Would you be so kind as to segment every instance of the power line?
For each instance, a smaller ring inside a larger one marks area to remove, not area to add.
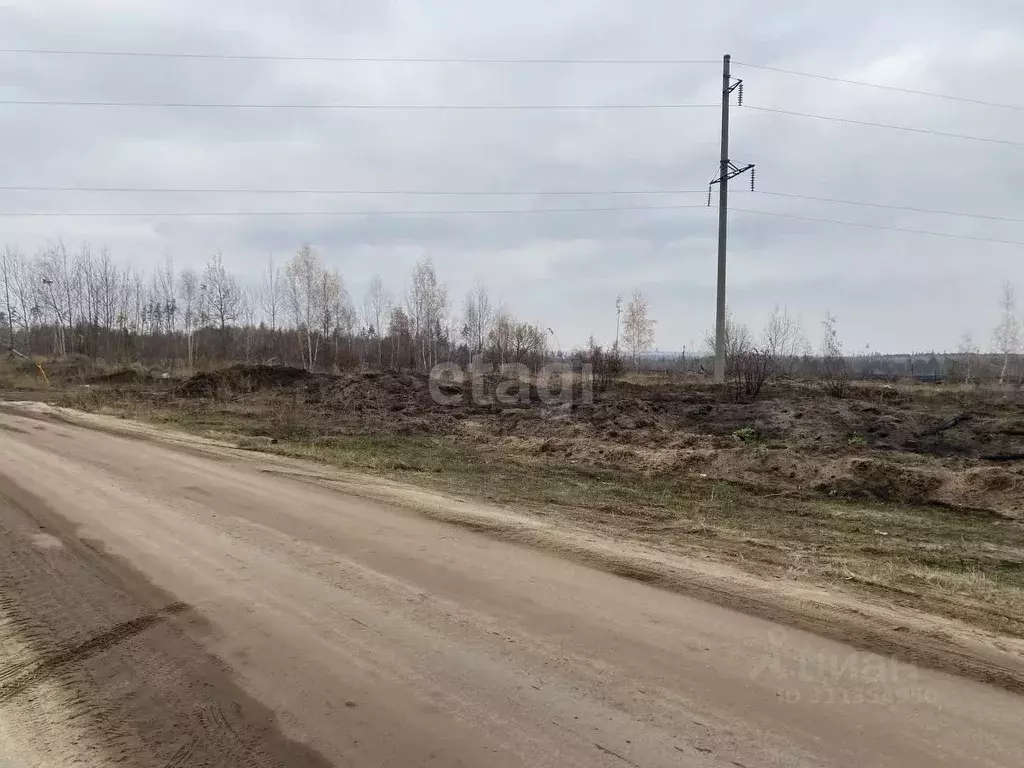
[[[708,210],[707,205],[688,205],[640,206],[622,206],[534,209],[460,209],[438,210],[318,211],[165,211],[160,212],[112,211],[17,212],[0,211],[0,218],[63,218],[104,217],[153,218],[279,216],[435,216],[594,213],[638,211],[674,211],[688,209],[699,209]],[[736,212],[873,229],[1020,246],[1024,246],[1024,241],[1014,241],[846,221],[806,216],[795,214],[739,208],[730,208]]]
[[[464,111],[519,110],[584,111],[593,110],[672,110],[696,108],[719,108],[714,104],[655,103],[623,104],[304,104],[153,102],[0,99],[0,106],[88,107],[109,108],[184,108],[219,109],[304,109],[349,110],[418,111]]]
[[[0,54],[56,56],[212,60],[320,62],[347,63],[401,63],[432,64],[479,64],[546,65],[550,64],[587,65],[701,65],[718,64],[716,60],[664,59],[643,59],[522,58],[502,57],[364,57],[301,55],[189,53],[134,51],[102,51],[50,49],[2,48]]]
[[[385,190],[326,189],[216,188],[158,188],[148,187],[26,186],[0,185],[0,191],[35,192],[116,193],[145,193],[239,194],[298,195],[371,195],[419,196],[580,196],[706,194],[707,189],[589,190],[528,190],[506,191],[484,190]]]
[[[990,107],[1017,110],[1024,110],[1024,106],[995,102],[972,98],[886,85],[798,71],[744,62],[734,62],[733,64],[745,67],[779,73],[816,79],[833,82],[860,86],[903,93],[966,103]]]
[[[560,65],[653,66],[709,65],[720,63],[716,59],[630,58],[553,58],[485,57],[343,56],[203,53],[102,50],[0,48],[0,54],[64,57],[122,58],[203,60],[347,63],[379,63],[505,65]],[[1024,110],[1024,106],[843,78],[776,67],[748,62],[733,61],[734,65],[778,73],[815,79],[998,108]]]
[[[244,188],[116,187],[68,186],[30,186],[0,185],[0,192],[177,194],[307,195],[446,197],[578,197],[646,195],[667,195],[706,194],[707,189],[656,189],[560,190],[468,190],[348,189]],[[1017,223],[1024,223],[1024,219],[946,210],[914,207],[773,191],[757,190],[756,194],[760,195],[919,213]],[[736,190],[743,194],[747,190]]]
[[[208,217],[279,216],[385,216],[484,215],[574,213],[632,211],[662,211],[688,209],[707,209],[705,204],[692,205],[630,206],[530,209],[460,209],[438,210],[318,211],[176,211],[155,212],[75,211],[55,212],[51,211],[33,212],[20,212],[0,211],[0,217]]]
[[[847,200],[789,193],[758,190],[756,194],[838,204],[853,205],[892,210],[899,210],[920,213],[988,220],[1015,223],[1024,223],[1024,219],[1018,218],[933,209],[877,203],[863,201]]]
[[[938,131],[921,128],[863,121],[854,119],[829,116],[750,105],[744,105],[744,109],[754,110],[764,112],[850,124],[877,128],[881,128],[921,134],[928,134],[937,136],[1020,147],[1024,146],[1024,142]]]
[[[752,214],[769,216],[855,227],[941,237],[1002,244],[1020,246],[1024,246],[1024,241],[1005,240],[914,229],[873,224],[829,219],[778,212],[738,208],[732,208],[731,211]]]

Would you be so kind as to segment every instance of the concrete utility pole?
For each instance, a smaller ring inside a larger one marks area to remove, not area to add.
[[[742,79],[732,83],[730,64],[731,56],[727,53],[723,59],[722,115],[721,120],[721,150],[719,176],[711,184],[719,184],[719,216],[716,325],[714,383],[725,384],[726,311],[726,280],[728,211],[728,180],[751,170],[751,190],[754,185],[753,164],[740,168],[731,163],[729,156],[729,126],[731,93],[739,87],[739,103],[742,104]]]

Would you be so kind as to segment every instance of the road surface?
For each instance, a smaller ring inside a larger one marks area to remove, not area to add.
[[[1013,693],[942,673],[919,669],[541,552],[291,476],[270,458],[120,436],[56,421],[0,412],[0,764],[15,766],[438,766],[735,767],[796,766],[1024,766],[1024,699]]]

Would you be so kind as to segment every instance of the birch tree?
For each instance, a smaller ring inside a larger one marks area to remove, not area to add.
[[[482,352],[494,319],[494,313],[491,304],[487,287],[482,280],[477,280],[473,287],[466,295],[464,305],[464,338],[473,353],[478,354]]]
[[[424,370],[428,370],[436,359],[436,346],[447,308],[448,295],[446,289],[438,280],[432,259],[425,257],[415,265],[407,293],[406,304],[412,335],[419,351],[419,362]]]
[[[19,322],[26,322],[21,317],[21,313],[17,307],[16,273],[21,266],[21,259],[18,253],[6,247],[0,257],[0,278],[2,282],[3,293],[0,297],[4,302],[3,309],[4,320],[8,331],[7,343],[12,351],[15,347],[15,330]]]
[[[798,320],[786,310],[776,306],[767,321],[763,333],[761,351],[769,361],[772,375],[784,374],[792,375],[797,361],[801,355],[808,351],[810,346]]]
[[[375,274],[371,279],[364,300],[364,313],[371,328],[372,335],[376,337],[378,365],[380,368],[383,364],[383,338],[385,331],[382,326],[391,310],[392,300],[390,295],[387,291],[379,274]]]
[[[286,288],[292,319],[304,342],[302,352],[304,367],[312,371],[319,357],[320,345],[319,329],[323,318],[323,311],[320,300],[324,290],[322,274],[323,270],[317,254],[311,246],[303,245],[295,254],[287,265],[285,274]]]
[[[241,301],[241,290],[236,280],[224,267],[221,253],[216,253],[205,267],[201,292],[207,315],[213,320],[219,331],[222,361],[228,359],[229,324],[238,319]]]
[[[262,283],[259,293],[259,297],[264,316],[271,331],[276,331],[278,327],[281,296],[281,270],[275,267],[273,256],[269,259],[268,268],[264,274]]]
[[[1019,350],[1021,341],[1021,333],[1020,322],[1016,316],[1016,299],[1015,290],[1011,282],[1007,281],[1003,285],[999,301],[1000,315],[999,322],[993,332],[993,339],[996,350],[1002,357],[1002,364],[998,384],[1003,385],[1007,375],[1011,356]]]
[[[649,304],[638,288],[627,304],[623,326],[625,341],[635,368],[639,368],[640,358],[653,346],[655,321],[649,317]]]
[[[963,380],[965,384],[970,384],[972,379],[975,368],[975,359],[979,350],[970,331],[965,331],[958,347],[957,353],[960,370]]]
[[[199,302],[200,282],[198,274],[194,270],[188,269],[182,272],[178,286],[181,307],[184,332],[187,346],[187,357],[189,368],[195,367],[195,350],[193,341],[194,333],[200,325],[200,309]]]

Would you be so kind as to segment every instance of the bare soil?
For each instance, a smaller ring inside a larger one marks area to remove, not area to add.
[[[163,397],[205,398],[209,407],[256,415],[269,411],[283,414],[275,437],[328,438],[339,435],[411,435],[451,437],[499,442],[523,452],[560,458],[570,463],[600,468],[699,473],[791,493],[818,494],[917,504],[936,503],[1018,517],[1024,514],[1024,391],[945,390],[940,386],[855,386],[849,399],[828,398],[809,385],[789,383],[775,387],[755,403],[727,403],[707,384],[685,381],[639,385],[623,382],[583,403],[577,395],[570,404],[545,405],[530,384],[523,384],[523,396],[513,387],[514,404],[474,402],[470,385],[443,384],[445,397],[458,399],[455,405],[435,403],[426,375],[389,371],[329,376],[291,368],[237,366],[219,371],[197,374]],[[490,381],[480,390],[494,392]]]

